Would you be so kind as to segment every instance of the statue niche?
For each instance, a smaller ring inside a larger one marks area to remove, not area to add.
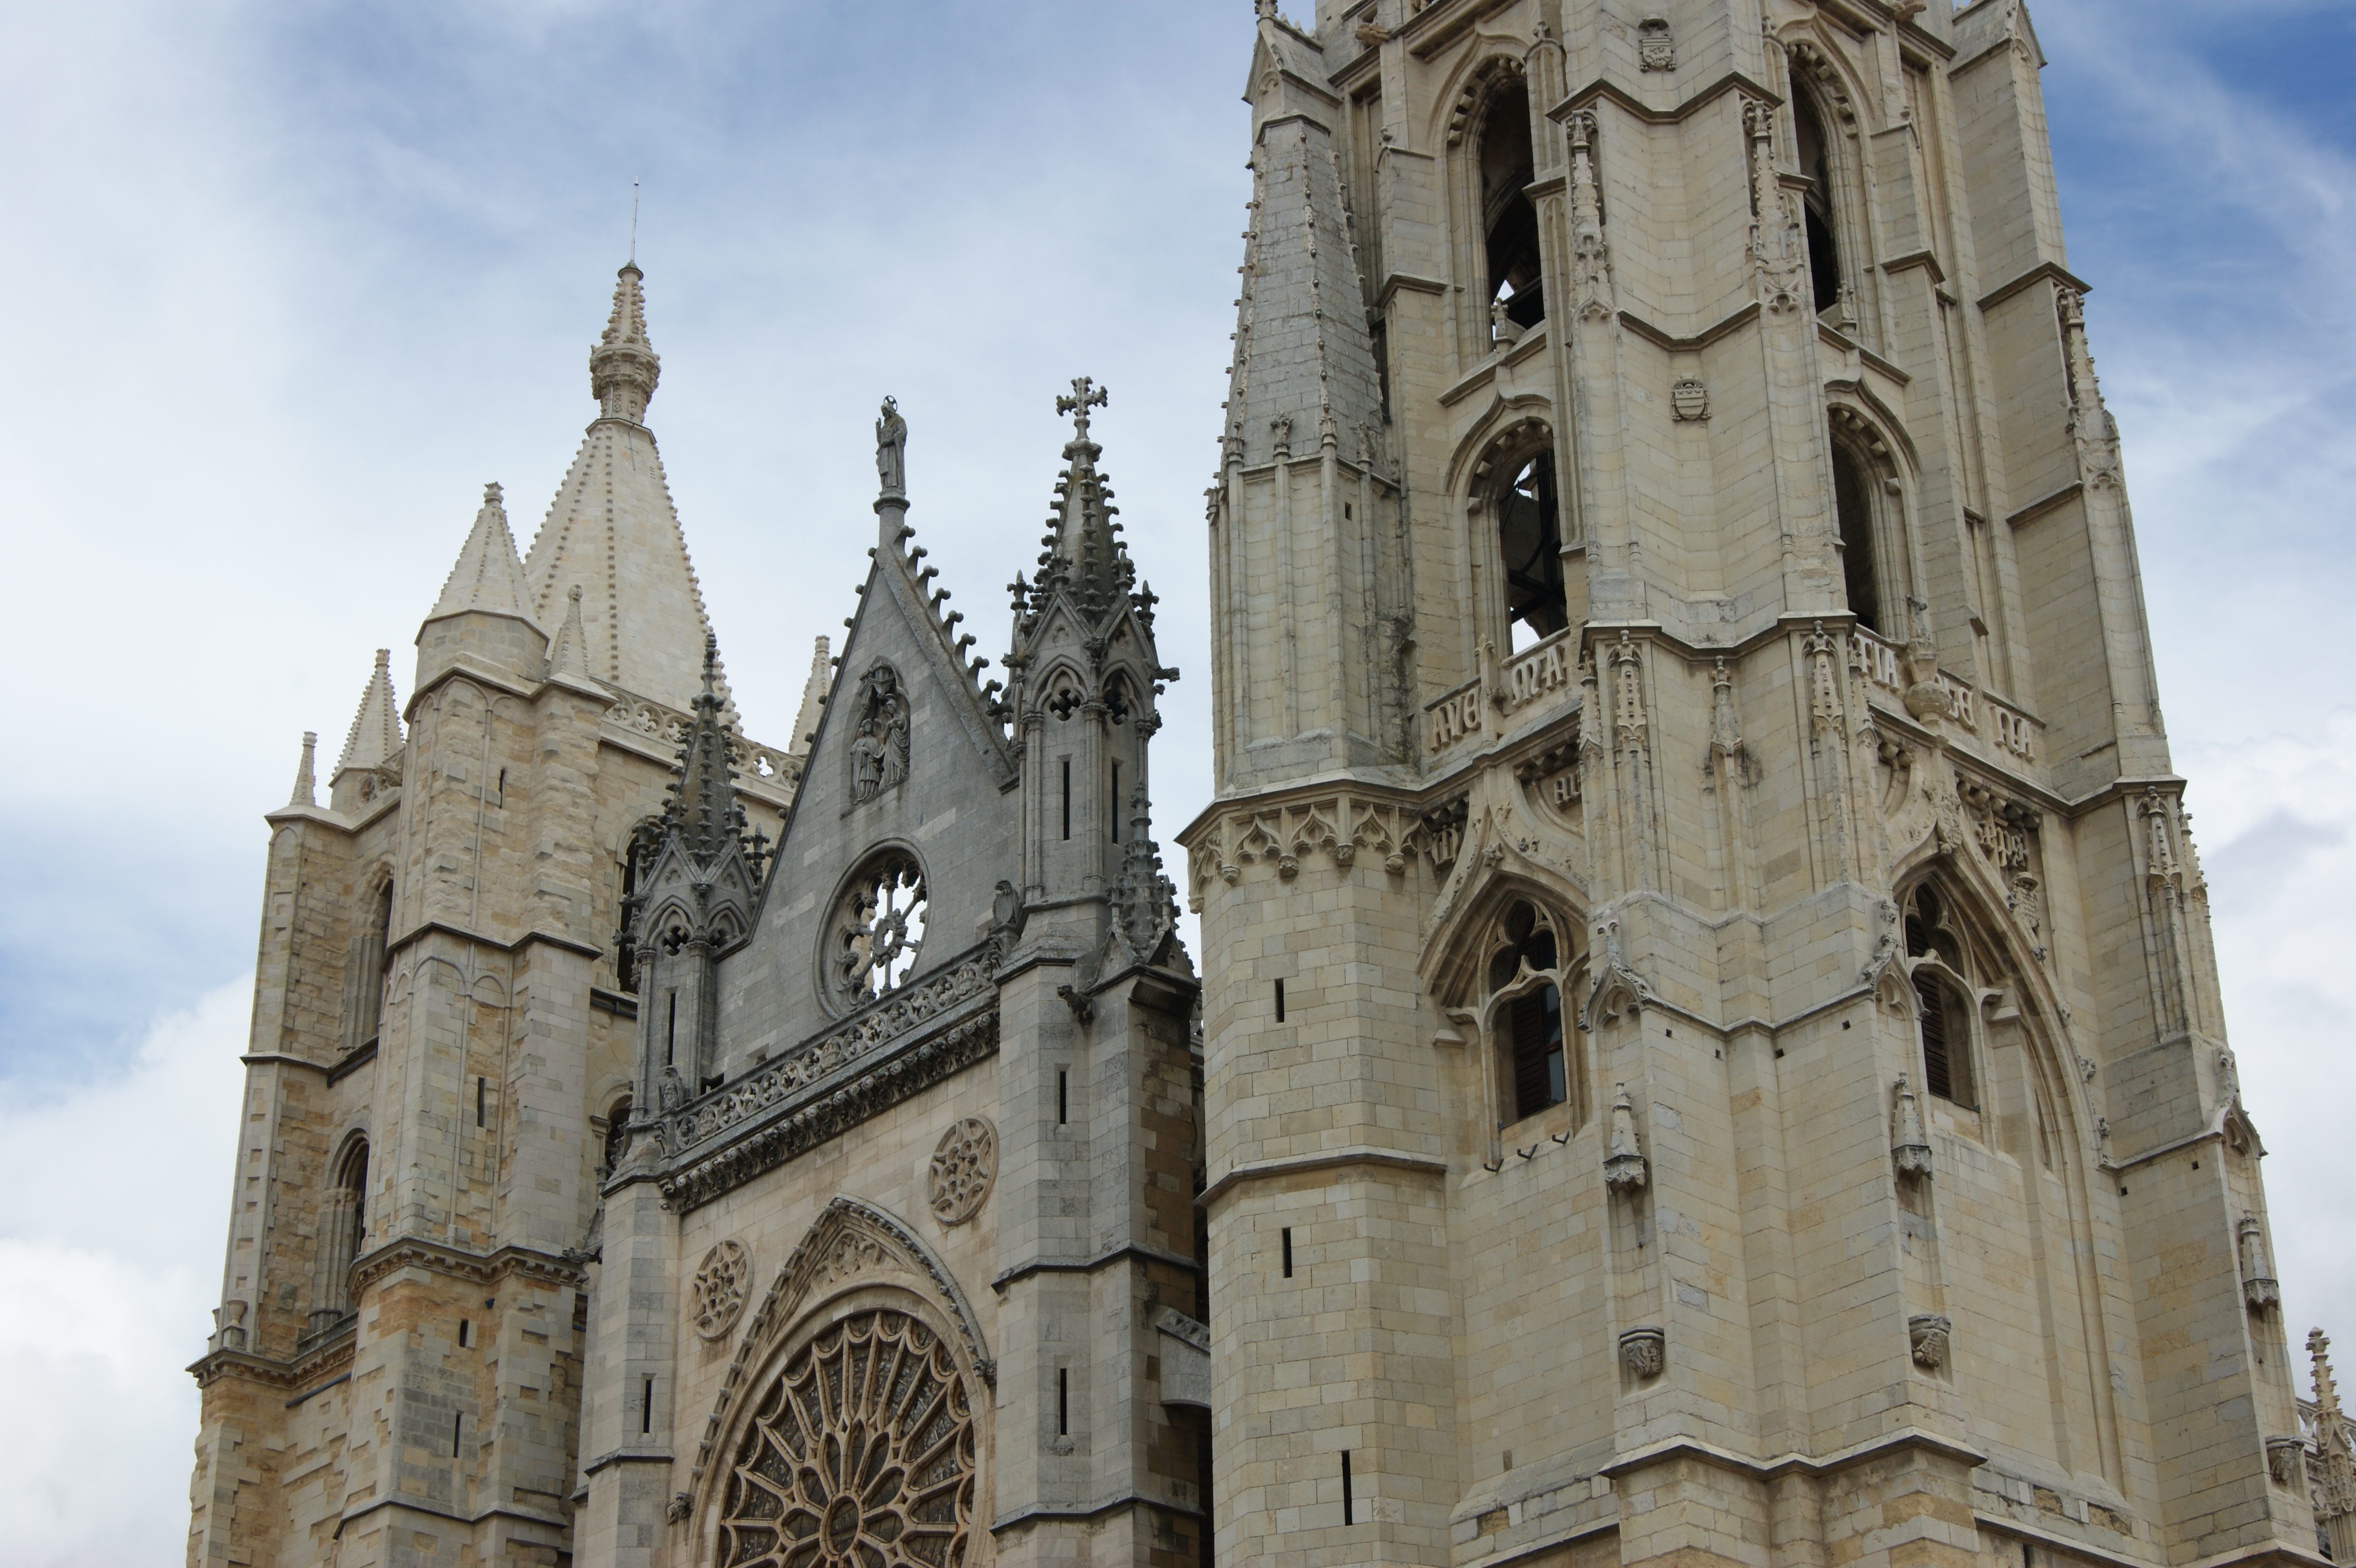
[[[862,678],[853,704],[854,732],[850,746],[852,800],[863,805],[904,783],[908,774],[910,707],[903,682],[891,665],[879,660]]]

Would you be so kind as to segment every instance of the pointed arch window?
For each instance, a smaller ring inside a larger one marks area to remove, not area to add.
[[[1511,651],[1517,652],[1565,628],[1568,623],[1558,501],[1551,451],[1541,450],[1521,461],[1497,499],[1498,539]]]
[[[1977,1109],[1970,1010],[1960,986],[1971,979],[1967,945],[1952,922],[1952,912],[1935,889],[1926,882],[1910,895],[1904,907],[1903,931],[1917,1004],[1917,1025],[1923,1087],[1931,1095],[1966,1109]]]
[[[315,1335],[337,1328],[352,1311],[347,1284],[350,1267],[365,1246],[369,1147],[365,1136],[350,1137],[336,1164],[332,1182],[322,1201],[316,1235],[316,1274],[308,1331]]]
[[[1831,310],[1841,302],[1842,277],[1835,209],[1830,145],[1825,132],[1825,121],[1813,93],[1802,87],[1794,95],[1794,113],[1797,156],[1801,172],[1810,181],[1803,199],[1804,230],[1815,309],[1821,314]]]
[[[1481,224],[1490,302],[1504,306],[1503,318],[1526,330],[1545,319],[1537,213],[1526,192],[1535,177],[1526,84],[1521,74],[1499,70],[1486,95],[1478,137]]]
[[[1528,899],[1515,899],[1491,927],[1485,944],[1483,1013],[1495,1066],[1497,1126],[1502,1127],[1574,1101],[1574,1123],[1584,1119],[1583,1071],[1569,1042],[1563,997],[1569,985],[1570,947],[1558,918]]]
[[[1878,515],[1869,477],[1857,451],[1845,440],[1835,438],[1831,451],[1836,513],[1847,603],[1859,626],[1879,632],[1884,628],[1876,547]]]

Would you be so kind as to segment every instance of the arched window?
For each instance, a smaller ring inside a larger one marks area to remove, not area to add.
[[[626,1150],[633,1102],[631,1096],[624,1094],[606,1113],[602,1159],[599,1168],[600,1179],[611,1176],[617,1168],[621,1158]]]
[[[1811,94],[1804,89],[1794,93],[1794,122],[1799,167],[1809,182],[1802,202],[1815,308],[1821,314],[1839,302],[1842,282],[1834,211],[1829,145],[1825,134],[1822,117]]]
[[[346,1320],[352,1309],[347,1284],[350,1266],[364,1248],[369,1155],[365,1137],[354,1135],[336,1162],[333,1179],[322,1200],[315,1244],[315,1280],[308,1331],[315,1336],[336,1328]]]
[[[1876,514],[1869,478],[1857,454],[1842,440],[1836,438],[1831,448],[1836,512],[1848,606],[1860,626],[1879,632],[1883,628],[1874,541]]]
[[[377,888],[351,950],[347,993],[345,1048],[348,1050],[375,1042],[379,1036],[386,958],[392,916],[393,886],[389,876]]]
[[[1551,453],[1542,451],[1522,462],[1497,500],[1498,534],[1511,651],[1519,651],[1564,628],[1568,623],[1557,486]]]
[[[365,1240],[369,1164],[369,1145],[364,1138],[354,1140],[347,1153],[338,1174],[337,1187],[349,1194],[348,1242],[347,1260],[359,1255]]]
[[[1530,901],[1515,899],[1492,927],[1483,979],[1486,1024],[1497,1068],[1497,1123],[1501,1127],[1575,1100],[1580,1100],[1580,1069],[1567,1041],[1563,998],[1569,954],[1558,922]]]
[[[1526,85],[1521,75],[1499,72],[1487,93],[1479,135],[1480,200],[1489,299],[1505,304],[1505,317],[1525,329],[1545,319],[1537,214],[1525,191],[1535,177]]]
[[[1970,978],[1965,944],[1953,926],[1945,903],[1928,884],[1917,887],[1906,902],[1903,927],[1907,956],[1912,963],[1912,982],[1916,994],[1922,1080],[1928,1093],[1967,1109],[1976,1109],[1969,1009],[1956,984]]]
[[[635,950],[629,931],[634,915],[643,839],[635,833],[626,847],[620,871],[620,898],[616,962],[617,988],[623,993],[636,995],[637,981],[635,970]]]

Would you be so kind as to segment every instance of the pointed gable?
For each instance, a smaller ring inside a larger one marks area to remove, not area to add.
[[[998,883],[1021,880],[1021,812],[1015,757],[968,650],[971,642],[907,523],[905,494],[891,487],[878,502],[879,544],[821,705],[798,794],[784,828],[752,943],[728,962],[722,984],[733,1032],[721,1044],[726,1060],[787,1048],[839,1019],[848,1004],[819,973],[850,886],[862,869],[913,859],[921,870],[924,937],[901,983],[913,986],[976,950],[992,916]]]
[[[535,539],[522,571],[530,611],[549,625],[566,613],[568,590],[580,586],[581,669],[611,687],[683,711],[691,707],[701,684],[701,658],[712,629],[652,433],[640,422],[659,376],[659,360],[647,335],[640,271],[633,264],[621,269],[609,325],[592,355],[592,382],[601,405]],[[723,671],[718,688],[727,712],[734,712]]]

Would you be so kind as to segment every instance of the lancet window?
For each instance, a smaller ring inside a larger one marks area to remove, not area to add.
[[[1825,133],[1823,117],[1812,94],[1803,87],[1794,92],[1794,113],[1797,157],[1801,172],[1810,181],[1803,198],[1804,231],[1815,307],[1820,314],[1833,308],[1840,300],[1842,283],[1830,145]]]
[[[1511,650],[1517,652],[1566,628],[1567,615],[1558,500],[1551,452],[1540,451],[1521,463],[1496,499],[1497,532]]]
[[[1878,631],[1884,629],[1876,544],[1878,512],[1873,495],[1872,480],[1858,453],[1847,441],[1835,437],[1831,451],[1837,521],[1848,606],[1860,626]]]
[[[1916,1001],[1922,1084],[1929,1094],[1970,1110],[1977,1107],[1973,1054],[1972,1013],[1965,995],[1973,976],[1968,946],[1953,923],[1952,911],[1933,886],[1924,883],[1912,893],[1904,905],[1903,931]]]
[[[1493,77],[1479,130],[1480,215],[1490,301],[1504,307],[1504,318],[1525,329],[1545,319],[1537,214],[1525,190],[1532,183],[1534,167],[1526,84],[1521,75],[1500,70]]]
[[[392,915],[393,886],[389,875],[380,884],[369,904],[360,934],[353,942],[346,999],[346,1024],[345,1048],[351,1049],[374,1042],[379,1037],[386,959]]]

